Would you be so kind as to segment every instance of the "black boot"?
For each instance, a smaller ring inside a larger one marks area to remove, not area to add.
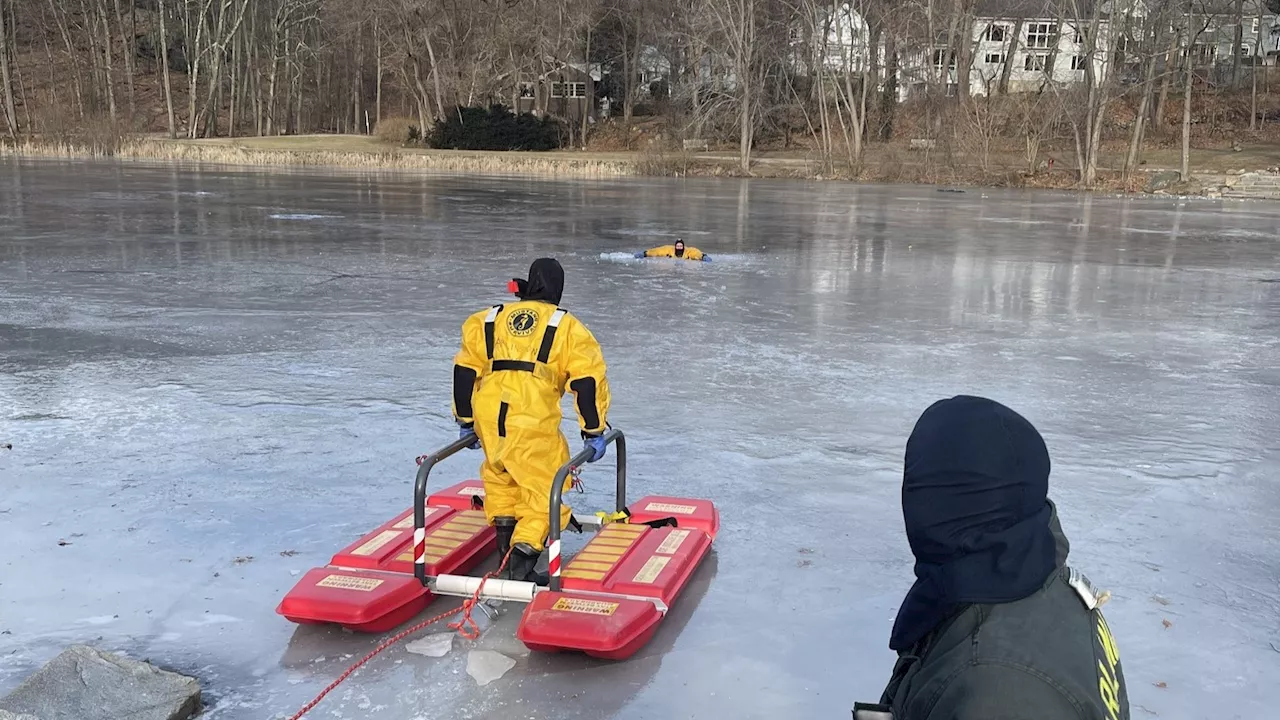
[[[499,562],[506,557],[510,549],[512,537],[516,526],[516,518],[509,516],[499,516],[494,518],[493,522],[497,539],[497,547]]]
[[[512,549],[507,568],[507,578],[517,581],[531,581],[536,582],[535,573],[535,568],[539,555],[538,551],[526,543],[516,543]]]

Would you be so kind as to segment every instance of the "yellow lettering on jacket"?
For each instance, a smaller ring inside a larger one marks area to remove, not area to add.
[[[1099,681],[1099,690],[1100,698],[1107,711],[1109,720],[1120,720],[1120,682],[1117,670],[1119,655],[1115,641],[1101,612],[1095,610],[1093,614],[1096,621],[1096,635],[1099,648],[1095,648],[1095,653],[1102,656],[1097,658]]]

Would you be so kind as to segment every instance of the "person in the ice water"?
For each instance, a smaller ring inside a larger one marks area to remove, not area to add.
[[[657,247],[635,254],[635,258],[675,258],[696,261],[711,261],[710,257],[697,248],[693,247],[687,247],[682,239],[677,239],[674,244]]]
[[[463,323],[461,347],[455,358],[453,386],[453,413],[460,426],[460,439],[474,430],[486,457],[481,467],[487,517],[497,532],[499,550],[504,558],[511,549],[507,578],[547,583],[545,574],[534,571],[549,532],[548,503],[555,473],[571,456],[561,429],[560,401],[567,387],[574,394],[583,441],[593,452],[590,463],[604,457],[610,395],[602,349],[585,324],[559,306],[564,286],[564,270],[554,258],[539,258],[532,263],[527,280],[514,280],[508,285],[519,301],[495,306],[472,315]],[[562,505],[561,530],[568,524],[571,509]]]
[[[960,396],[937,402],[921,415],[906,445],[902,494],[903,513],[917,578],[898,611],[888,645],[900,655],[879,705],[857,705],[855,719],[892,717],[896,720],[1128,720],[1130,712],[1117,644],[1098,606],[1104,600],[1083,575],[1065,565],[1069,546],[1047,492],[1051,461],[1043,438],[1031,423],[1006,406],[985,398]]]

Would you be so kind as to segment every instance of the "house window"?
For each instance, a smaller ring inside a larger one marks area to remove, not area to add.
[[[1217,51],[1217,45],[1212,43],[1196,43],[1191,50],[1191,55],[1197,62],[1204,63],[1213,62],[1216,57]]]
[[[1053,38],[1057,31],[1057,23],[1032,23],[1028,25],[1027,43],[1027,47],[1043,49],[1049,48]]]
[[[531,82],[520,82],[518,89],[520,99],[534,99],[536,96],[536,91],[535,84]]]
[[[943,69],[944,63],[951,69],[955,69],[955,58],[951,52],[947,49],[934,49],[932,59],[935,69]]]
[[[1075,29],[1073,32],[1073,42],[1078,45],[1083,44],[1085,40],[1085,36],[1083,31],[1079,29]]]
[[[1043,54],[1028,54],[1025,59],[1024,68],[1028,71],[1044,71],[1047,65],[1047,55]]]
[[[565,96],[571,98],[586,98],[586,83],[581,82],[564,83],[565,91]]]
[[[989,53],[985,55],[984,60],[985,64],[990,65],[1000,65],[1004,63],[1005,59],[1005,55],[1001,53]]]
[[[563,98],[563,83],[557,82],[553,82],[551,85],[550,97],[555,98]]]
[[[984,36],[985,40],[992,42],[1005,42],[1006,39],[1007,27],[1003,25],[989,25]]]
[[[1072,56],[1071,63],[1071,70],[1085,70],[1087,63],[1087,57],[1080,55]]]

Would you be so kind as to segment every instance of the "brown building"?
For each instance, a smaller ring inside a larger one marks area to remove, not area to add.
[[[517,95],[519,104],[517,112],[529,112],[539,116],[549,115],[571,121],[580,121],[585,113],[590,120],[598,120],[595,98],[595,89],[600,77],[600,67],[574,63],[565,63],[535,79],[520,80]]]

